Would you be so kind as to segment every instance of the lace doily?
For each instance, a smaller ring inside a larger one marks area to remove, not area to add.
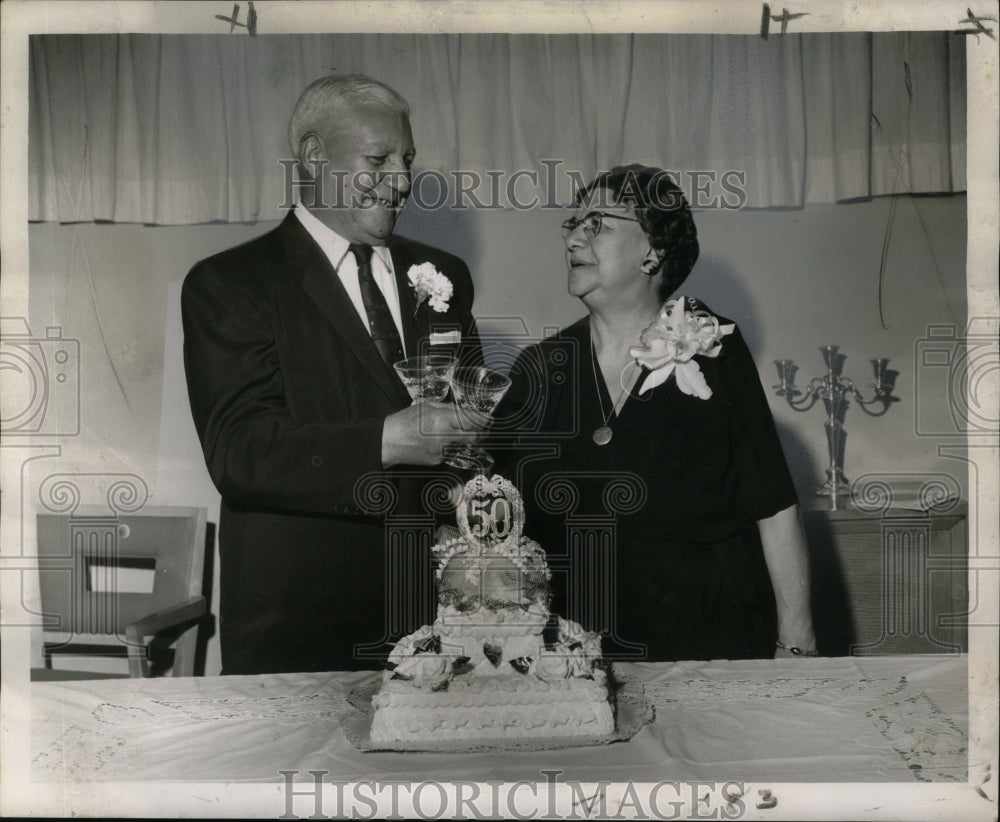
[[[241,719],[272,719],[284,724],[295,724],[310,723],[317,720],[336,720],[347,705],[346,695],[333,692],[290,697],[281,696],[178,700],[152,700],[153,704],[178,712],[190,720],[203,721]]]
[[[939,780],[965,782],[968,777],[968,736],[936,703],[927,692],[920,692],[883,706],[867,710],[866,715],[889,745],[903,760],[916,780],[927,782]]]
[[[115,776],[127,775],[129,769],[128,764],[135,754],[124,734],[100,731],[74,723],[66,728],[50,745],[33,757],[32,765],[38,774],[76,779],[90,775]]]
[[[648,683],[644,685],[646,695],[654,705],[664,708],[682,707],[691,710],[709,710],[728,702],[756,702],[819,696],[832,700],[884,698],[898,693],[906,687],[906,677],[867,679],[832,677],[810,678],[775,678],[763,681],[759,679],[719,680],[697,679]]]
[[[876,678],[835,677],[714,680],[694,679],[645,683],[645,693],[655,707],[661,710],[709,711],[725,703],[746,703],[808,698],[813,701],[819,698],[834,704],[856,701],[861,702],[858,709],[876,729],[884,741],[904,762],[916,781],[966,781],[968,772],[968,734],[942,710],[928,693],[911,685],[905,676]]]
[[[86,726],[78,722],[71,724],[32,758],[33,767],[41,774],[82,778],[97,776],[128,776],[132,771],[137,751],[131,740],[133,735],[159,731],[172,725],[182,727],[192,722],[201,722],[273,720],[282,725],[310,725],[320,721],[337,722],[344,709],[350,709],[344,693],[326,692],[295,696],[209,698],[174,700],[150,699],[143,704],[147,707],[119,705],[105,701],[91,708]]]

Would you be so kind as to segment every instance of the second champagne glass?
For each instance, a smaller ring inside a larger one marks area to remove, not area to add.
[[[510,378],[494,369],[479,367],[458,367],[454,369],[451,380],[452,393],[459,408],[465,411],[488,415],[492,413],[511,384]],[[453,467],[487,473],[495,462],[484,449],[475,445],[463,443],[449,445],[444,448],[445,463]]]

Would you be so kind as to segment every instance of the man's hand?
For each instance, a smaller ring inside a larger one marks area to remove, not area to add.
[[[474,442],[478,433],[485,427],[489,420],[488,416],[460,412],[454,404],[430,401],[418,402],[385,418],[382,439],[382,458],[383,468],[399,464],[422,465],[438,465],[442,460],[442,450],[446,444],[457,442]]]

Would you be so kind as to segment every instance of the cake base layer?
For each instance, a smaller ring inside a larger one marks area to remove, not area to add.
[[[373,700],[375,711],[371,729],[371,741],[378,743],[412,743],[460,740],[477,740],[586,736],[592,737],[606,735],[614,732],[614,718],[606,685],[590,679],[576,678],[552,681],[520,675],[484,680],[452,680],[447,690],[428,691],[401,680],[388,679]]]

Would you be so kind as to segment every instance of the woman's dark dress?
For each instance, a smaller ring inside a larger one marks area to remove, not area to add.
[[[496,470],[516,483],[525,500],[526,533],[543,545],[553,569],[554,611],[602,632],[606,657],[657,660],[761,657],[773,654],[775,634],[773,597],[755,523],[798,502],[755,365],[738,329],[724,338],[718,358],[696,358],[713,394],[707,401],[680,392],[674,377],[639,398],[638,391],[648,372],[643,371],[616,419],[612,417],[613,440],[599,447],[591,436],[604,420],[597,393],[600,389],[605,413],[613,407],[605,386],[592,364],[589,317],[522,353],[511,373],[514,383],[497,412],[488,445],[497,462]],[[595,549],[580,549],[581,534],[589,532],[614,547],[596,563],[579,560]]]

